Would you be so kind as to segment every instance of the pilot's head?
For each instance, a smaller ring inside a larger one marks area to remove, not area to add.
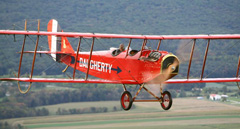
[[[125,49],[124,48],[124,44],[120,44],[119,47],[120,51],[124,51]]]

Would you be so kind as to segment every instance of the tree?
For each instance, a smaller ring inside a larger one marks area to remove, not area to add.
[[[49,113],[48,109],[47,109],[43,107],[41,111],[43,116],[45,116],[49,115]]]
[[[113,108],[113,111],[117,111],[117,107],[115,105]]]
[[[61,108],[58,108],[57,112],[56,113],[57,115],[61,115],[62,113],[61,112]]]
[[[223,94],[226,95],[227,91],[227,86],[223,86],[225,87],[222,87]]]
[[[169,90],[170,94],[171,92],[171,97],[174,98],[178,97],[177,96],[177,92],[174,90]]]
[[[0,98],[5,96],[6,90],[5,92],[5,88],[1,88],[0,91]]]
[[[179,95],[179,97],[186,97],[186,93],[182,88]]]

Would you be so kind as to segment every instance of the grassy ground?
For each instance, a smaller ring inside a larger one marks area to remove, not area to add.
[[[96,121],[81,122],[65,123],[58,123],[52,124],[54,123],[49,124],[31,125],[27,126],[30,128],[38,128],[61,127],[73,127],[73,128],[77,126],[77,128],[80,126],[85,127],[90,126],[95,127],[93,126],[98,127],[102,125],[110,125],[108,124],[116,125],[116,127],[120,127],[129,128],[132,126],[136,126],[132,128],[138,128],[142,126],[142,123],[147,123],[151,126],[149,127],[154,127],[162,125],[169,125],[167,124],[171,121],[174,121],[171,123],[179,124],[183,126],[183,127],[189,124],[191,122],[196,124],[192,124],[190,125],[199,126],[205,126],[200,124],[200,123],[204,123],[206,126],[206,120],[210,121],[212,121],[208,123],[212,123],[216,121],[217,120],[221,121],[225,119],[231,119],[231,121],[237,122],[237,118],[238,120],[240,117],[240,116],[198,116],[196,117],[180,117],[162,118],[152,118],[134,119],[130,119],[114,120]],[[126,124],[130,126],[129,127],[127,126],[126,125]]]
[[[118,129],[123,128],[130,129],[151,128],[149,129],[160,128],[169,129],[173,128],[188,129],[192,128],[197,129],[203,128],[208,129],[226,129],[224,128],[238,129],[240,125],[240,107],[238,106],[222,103],[205,100],[198,100],[194,98],[184,98],[180,99],[174,99],[173,105],[171,109],[167,111],[163,111],[158,103],[134,103],[136,108],[129,111],[123,111],[103,113],[91,114],[66,115],[62,116],[56,116],[58,115],[43,117],[23,118],[17,119],[13,119],[7,120],[14,124],[19,123],[31,129],[55,129],[53,128],[64,129],[66,128],[71,129],[94,128],[111,128]],[[117,105],[120,106],[119,101],[109,101],[107,102],[100,102],[78,103],[62,104],[64,108],[75,106],[98,106],[100,107],[104,105],[109,107]],[[52,106],[46,106],[47,109],[56,108],[57,104]]]

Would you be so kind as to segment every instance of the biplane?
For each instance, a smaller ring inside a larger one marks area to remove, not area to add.
[[[24,40],[22,45],[22,49],[20,53],[20,57],[18,73],[15,78],[0,78],[1,81],[18,81],[18,87],[21,93],[26,93],[30,90],[32,82],[63,83],[93,83],[116,84],[122,84],[124,92],[121,94],[120,101],[121,105],[124,110],[129,110],[134,102],[160,102],[160,104],[164,110],[170,109],[172,105],[172,98],[170,92],[166,91],[163,92],[162,83],[201,83],[224,82],[240,82],[239,73],[240,57],[238,63],[238,67],[236,71],[236,77],[228,78],[203,78],[210,40],[215,39],[240,39],[240,34],[205,35],[136,35],[114,34],[88,33],[63,32],[60,28],[57,20],[53,19],[48,22],[47,31],[39,31],[40,22],[38,22],[38,31],[27,31],[27,20],[25,23],[25,30],[0,30],[0,35],[24,35]],[[36,54],[47,54],[51,56],[54,61],[65,64],[73,68],[73,73],[71,78],[34,78],[33,75]],[[191,50],[187,74],[187,79],[171,79],[179,73],[180,67],[179,68],[180,62],[178,57],[171,53],[166,51],[160,51],[159,49],[162,40],[178,40],[181,39],[193,39],[192,50]],[[190,79],[189,76],[195,44],[197,39],[205,39],[208,41],[203,62],[201,76],[197,79]],[[123,51],[117,48],[101,51],[94,51],[93,49],[96,38],[103,38],[110,39],[115,38],[122,39],[120,38],[129,39],[128,45]],[[21,72],[22,58],[25,53],[33,53],[33,59],[30,77],[26,78],[21,77]],[[37,37],[34,51],[24,51],[26,36],[35,34]],[[38,44],[40,36],[47,36],[49,49],[48,51],[38,51]],[[91,48],[89,52],[80,52],[82,38],[91,38],[92,40]],[[144,86],[149,83],[160,85],[160,96],[158,96]],[[145,100],[136,99],[139,93],[143,89],[155,98],[150,100],[149,99]],[[140,86],[134,97],[131,94],[125,86],[129,84],[136,84]],[[137,50],[135,49],[131,49],[131,43],[133,39],[142,39],[142,44],[141,49]],[[79,40],[76,52],[74,50],[68,40],[68,37],[80,39]],[[156,49],[151,50],[146,47],[148,40],[158,40]],[[29,82],[29,86],[26,91],[22,91],[19,82]],[[76,69],[86,74],[84,78],[75,78]],[[89,75],[99,78],[100,79],[89,79]]]

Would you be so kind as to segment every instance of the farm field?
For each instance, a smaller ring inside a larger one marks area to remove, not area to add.
[[[240,106],[233,105],[205,100],[198,100],[194,98],[182,98],[180,99],[175,99],[172,108],[168,111],[163,111],[158,103],[134,103],[136,107],[129,111],[121,111],[104,113],[88,114],[66,115],[62,115],[60,116],[56,115],[44,117],[38,117],[15,119],[10,119],[11,122],[16,123],[20,123],[26,127],[30,129],[55,129],[53,128],[63,129],[68,128],[68,129],[97,128],[127,128],[131,129],[148,128],[152,129],[157,128],[171,129],[172,128],[188,129],[193,128],[197,129],[199,128],[212,129],[216,128],[221,129],[229,128],[233,129],[235,128],[239,128],[240,124]],[[93,102],[77,103],[74,105],[83,106],[81,105],[90,106],[103,107],[120,106],[120,103],[117,101],[105,101],[103,102]],[[72,103],[68,104],[63,104],[64,108],[71,107]],[[58,107],[56,104],[51,106],[45,106],[50,109],[54,107]]]

